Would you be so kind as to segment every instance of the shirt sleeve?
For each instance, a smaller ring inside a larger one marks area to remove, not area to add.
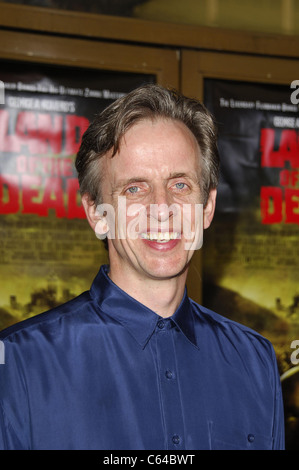
[[[273,425],[273,450],[285,450],[285,433],[284,414],[284,410],[282,392],[281,383],[276,360],[275,353],[272,346],[272,355],[274,367],[275,381],[275,403]]]
[[[0,404],[0,450],[23,450],[24,448],[20,442],[10,423],[7,419],[2,404]]]
[[[24,450],[29,448],[28,443],[29,436],[25,429],[29,429],[28,424],[28,409],[26,389],[24,378],[22,371],[22,361],[15,358],[19,356],[18,350],[14,344],[9,342],[5,344],[5,363],[0,365],[0,450]]]

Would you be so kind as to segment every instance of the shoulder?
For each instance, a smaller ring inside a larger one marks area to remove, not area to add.
[[[227,352],[231,351],[247,358],[249,362],[254,358],[259,360],[259,362],[269,363],[269,361],[276,362],[274,350],[271,342],[259,333],[249,327],[232,320],[202,306],[191,300],[192,309],[194,314],[195,323],[200,329],[204,328],[208,337],[215,345],[219,344],[222,349]]]
[[[224,330],[230,330],[234,331],[238,334],[243,335],[252,335],[257,338],[262,340],[269,341],[260,334],[260,333],[242,324],[221,315],[203,306],[198,304],[194,300],[190,299],[193,311],[195,315],[199,321],[204,319],[208,323],[212,326]]]
[[[75,323],[80,320],[81,316],[91,301],[89,292],[87,291],[67,302],[50,310],[18,322],[1,331],[0,332],[0,341],[11,340],[14,336],[30,335],[31,332],[38,330],[50,331],[52,329],[56,329],[58,323],[66,321]]]

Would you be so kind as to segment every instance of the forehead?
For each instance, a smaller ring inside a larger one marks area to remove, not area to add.
[[[106,167],[109,172],[109,176],[120,174],[124,175],[130,172],[145,172],[158,175],[165,174],[172,172],[197,172],[199,166],[200,150],[197,142],[192,132],[182,122],[169,119],[158,119],[156,120],[143,120],[133,125],[124,135],[121,140],[118,152],[112,157],[106,155]]]

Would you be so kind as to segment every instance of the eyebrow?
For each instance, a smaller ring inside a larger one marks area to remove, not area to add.
[[[180,178],[183,177],[190,178],[190,177],[187,173],[181,172],[175,172],[171,173],[169,178],[168,179]]]

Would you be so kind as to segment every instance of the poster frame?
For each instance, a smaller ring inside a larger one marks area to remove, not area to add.
[[[157,82],[165,86],[177,88],[179,84],[179,63],[177,50],[113,43],[108,43],[104,41],[90,41],[85,39],[71,38],[56,36],[15,31],[8,31],[0,30],[0,59],[26,62],[27,61],[38,63],[52,64],[65,66],[98,69],[103,70],[150,74],[154,74],[157,78]]]
[[[104,15],[44,7],[4,3],[0,1],[1,16],[0,25],[6,28],[16,28],[29,31],[37,31],[97,39],[124,41],[146,45],[150,44],[205,50],[216,50],[226,52],[230,52],[276,56],[299,57],[299,39],[297,35],[267,33],[234,29],[156,21],[133,18]]]
[[[268,57],[263,57],[252,55],[231,54],[227,53],[187,50],[183,50],[181,58],[181,91],[185,94],[204,101],[204,81],[206,78],[228,80],[243,81],[257,83],[281,84],[290,85],[292,81],[298,79],[298,61],[292,59]],[[198,288],[198,282],[202,283],[202,252],[201,250],[195,254],[195,258],[189,274],[195,281],[191,282],[188,289],[190,297],[194,298],[198,303],[202,302],[202,292]]]
[[[290,85],[293,80],[298,79],[298,61],[286,58],[262,57],[255,55],[247,55],[212,52],[184,50],[182,53],[181,74],[182,78],[182,92],[188,95],[195,96],[203,101],[204,97],[204,79],[209,78],[260,83],[279,84]]]
[[[144,75],[146,81],[147,76],[155,76],[157,83],[167,86],[178,88],[179,84],[179,58],[175,49],[144,47],[126,44],[108,43],[102,41],[84,40],[76,38],[64,37],[45,34],[39,34],[16,31],[5,31],[0,29],[0,60],[8,64],[17,64],[26,74],[26,65],[35,65],[38,71],[39,64],[42,72],[44,66],[58,66],[71,72],[79,69],[89,71],[128,73]]]

